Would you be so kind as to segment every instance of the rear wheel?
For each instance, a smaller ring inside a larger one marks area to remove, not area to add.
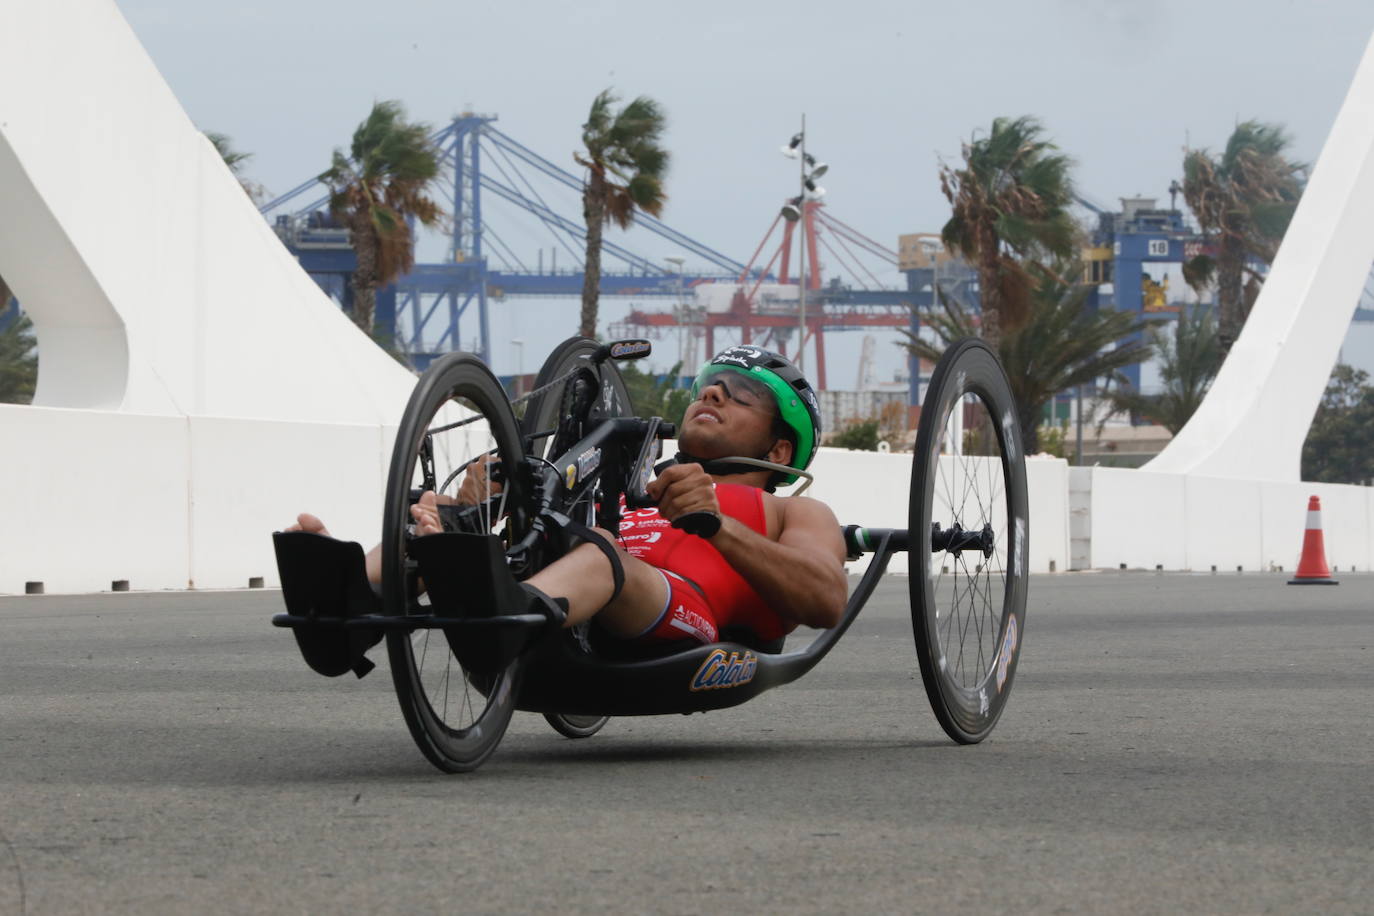
[[[417,383],[399,426],[387,485],[383,529],[383,597],[387,615],[431,616],[427,597],[421,594],[414,561],[406,553],[414,530],[409,510],[424,490],[434,490],[441,498],[456,496],[468,468],[481,459],[489,461],[486,483],[473,504],[441,508],[446,528],[498,535],[508,548],[528,530],[531,521],[522,476],[523,456],[519,432],[508,400],[499,383],[484,364],[471,354],[449,354],[436,361]],[[514,709],[521,663],[519,658],[502,670],[480,674],[466,669],[454,654],[444,632],[432,628],[388,634],[388,649],[395,689],[407,724],[422,753],[441,770],[458,773],[476,768],[492,753],[503,735]]]
[[[936,367],[923,404],[914,456],[909,512],[912,566],[909,583],[916,647],[925,689],[938,721],[952,739],[961,743],[979,742],[992,730],[1009,696],[1024,635],[1027,554],[1028,498],[1020,425],[1006,376],[991,349],[976,339],[952,344]]]
[[[589,358],[601,346],[593,339],[573,336],[554,349],[541,368],[534,383],[534,391],[562,379],[548,391],[537,395],[526,404],[521,423],[522,434],[529,438],[531,453],[552,460],[576,443],[596,421],[609,418],[635,416],[628,388],[614,363],[608,360],[596,367]],[[590,737],[605,725],[609,717],[550,713],[543,716],[555,730],[569,739]],[[582,520],[591,523],[592,507],[582,506]]]
[[[557,713],[543,714],[547,722],[558,732],[566,737],[574,739],[590,737],[600,730],[610,718],[606,716],[584,715],[572,715]]]

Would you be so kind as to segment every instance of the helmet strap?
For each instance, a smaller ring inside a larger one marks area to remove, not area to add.
[[[803,483],[792,495],[800,495],[814,482],[814,475],[808,471],[772,462],[762,458],[750,458],[742,456],[732,456],[720,459],[701,459],[679,450],[674,459],[662,462],[654,468],[656,473],[673,464],[693,463],[702,465],[703,469],[710,475],[727,476],[748,473],[759,470],[767,470],[800,477],[804,479]],[[763,488],[770,493],[776,488],[770,485]]]

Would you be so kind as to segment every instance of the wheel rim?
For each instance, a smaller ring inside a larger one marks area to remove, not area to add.
[[[486,485],[476,488],[473,504],[443,508],[445,529],[497,533],[508,545],[526,529],[518,475],[521,463],[518,434],[505,396],[486,368],[469,356],[445,359],[418,384],[399,433],[389,481],[384,532],[384,597],[390,614],[431,615],[428,597],[419,594],[413,564],[405,555],[406,538],[414,531],[408,515],[413,491],[432,489],[441,497],[458,498],[466,474],[476,463],[490,461]],[[398,694],[411,731],[426,756],[443,770],[467,770],[479,765],[498,743],[513,710],[519,663],[493,674],[476,674],[460,664],[443,630],[419,629],[392,635],[389,646]]]
[[[923,427],[918,448],[919,481],[913,479],[913,498],[921,489],[921,513],[912,512],[927,567],[920,586],[922,613],[916,627],[923,674],[937,717],[952,737],[965,742],[981,740],[994,725],[1008,695],[1024,635],[1025,571],[1027,513],[1024,468],[1014,407],[1002,371],[984,344],[971,342],[951,349],[945,373],[937,372],[923,410]]]

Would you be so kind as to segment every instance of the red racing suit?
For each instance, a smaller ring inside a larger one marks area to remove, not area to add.
[[[797,625],[777,615],[708,540],[671,527],[655,508],[627,511],[622,503],[619,543],[627,552],[664,572],[669,588],[669,599],[658,620],[640,638],[677,640],[690,637],[707,644],[717,642],[721,628],[745,627],[762,641],[770,641],[790,633]],[[715,492],[721,513],[737,520],[766,537],[766,520],[762,489],[738,484],[716,483]]]

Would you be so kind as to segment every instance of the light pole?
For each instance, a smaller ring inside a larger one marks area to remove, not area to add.
[[[523,347],[526,342],[522,339],[517,338],[510,341],[511,345],[516,348],[516,358],[517,368],[515,380],[516,396],[522,394],[523,382]]]
[[[806,198],[807,166],[805,148],[805,113],[801,118],[800,147],[799,151],[802,218],[800,222],[798,270],[799,286],[799,336],[796,354],[796,366],[799,371],[803,370],[806,329],[806,239],[808,202]]]
[[[676,268],[677,274],[675,311],[679,329],[679,363],[684,362],[684,325],[686,321],[683,298],[683,274],[685,259],[678,256],[667,256],[662,259]],[[686,329],[686,333],[690,335],[691,329],[689,325]],[[675,378],[673,385],[677,386],[678,382]]]
[[[816,185],[814,180],[824,174],[829,169],[825,163],[820,163],[805,150],[805,114],[801,118],[801,130],[791,138],[788,145],[781,149],[782,155],[800,160],[800,194],[782,208],[782,216],[790,221],[800,220],[798,271],[799,293],[799,337],[795,362],[799,370],[803,367],[806,330],[807,281],[806,269],[807,235],[810,224],[808,213],[808,203],[824,195],[824,189]]]

